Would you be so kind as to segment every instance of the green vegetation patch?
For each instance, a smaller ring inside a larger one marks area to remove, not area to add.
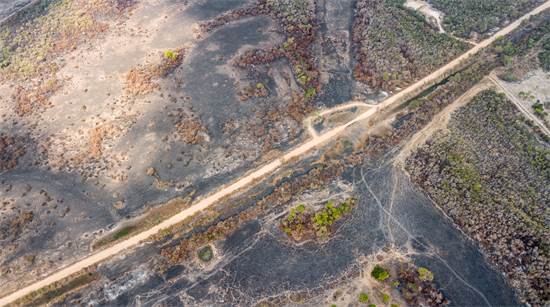
[[[431,271],[426,268],[422,267],[419,267],[417,270],[420,280],[425,281],[433,281],[434,277],[434,275]]]
[[[315,212],[305,207],[305,205],[301,204],[291,209],[287,217],[282,220],[280,227],[286,234],[296,241],[302,241],[313,237],[319,239],[326,239],[331,233],[335,224],[350,213],[356,204],[356,200],[353,198],[349,198],[336,206],[331,200],[327,202],[324,207]]]
[[[34,77],[38,74],[47,74],[57,71],[57,66],[53,61],[60,53],[74,50],[78,44],[95,38],[109,27],[105,22],[105,17],[117,16],[124,11],[123,1],[113,0],[88,1],[82,0],[67,0],[53,1],[49,0],[41,3],[31,8],[22,18],[3,26],[0,30],[0,67],[3,71],[19,77]]]
[[[454,34],[464,37],[469,37],[472,32],[484,34],[493,28],[502,26],[507,22],[519,18],[540,3],[540,1],[534,0],[462,0],[458,1],[454,0],[428,0],[434,7],[444,13],[444,28]]]
[[[200,260],[204,262],[209,262],[213,257],[214,256],[212,248],[210,245],[208,245],[198,250],[197,255]]]
[[[532,105],[533,110],[537,116],[541,118],[545,118],[548,114],[549,113],[545,112],[544,106],[542,103],[538,102]]]
[[[369,297],[367,293],[361,292],[358,297],[358,301],[361,303],[367,303],[369,301]]]
[[[379,281],[383,281],[389,278],[390,277],[390,273],[384,268],[378,265],[376,265],[371,272],[371,276],[377,280]]]

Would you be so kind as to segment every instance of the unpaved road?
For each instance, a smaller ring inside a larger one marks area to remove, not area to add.
[[[537,117],[525,107],[525,105],[520,102],[515,95],[511,92],[499,81],[497,77],[492,74],[488,77],[498,88],[502,92],[506,95],[526,117],[534,122],[546,135],[550,137],[550,129],[546,127],[543,121]]]
[[[470,102],[473,97],[482,91],[491,88],[492,84],[487,77],[485,78],[454,101],[434,117],[428,125],[414,135],[401,150],[394,160],[395,164],[401,167],[404,167],[406,158],[417,148],[422,145],[432,136],[434,132],[445,129],[454,111]]]
[[[316,138],[318,137],[318,132],[314,129],[312,121],[316,118],[322,116],[328,115],[339,111],[346,110],[355,107],[361,108],[359,107],[369,108],[375,106],[364,102],[353,101],[342,104],[341,104],[332,108],[326,109],[309,116],[304,121],[306,127],[311,137]]]
[[[519,26],[521,22],[537,14],[550,7],[550,0],[549,0],[501,30],[491,37],[481,42],[459,57],[417,82],[400,92],[390,97],[378,105],[360,114],[352,120],[302,144],[291,150],[282,157],[272,161],[244,175],[236,181],[221,188],[216,192],[204,198],[197,203],[155,226],[147,230],[86,257],[44,278],[0,299],[0,306],[6,305],[33,292],[107,259],[141,243],[162,230],[177,224],[212,205],[223,198],[248,187],[260,181],[262,177],[274,172],[287,161],[306,155],[309,151],[320,146],[337,137],[349,127],[361,121],[369,119],[382,110],[402,102],[427,88],[457,68],[466,60],[494,42],[497,38],[508,34]]]

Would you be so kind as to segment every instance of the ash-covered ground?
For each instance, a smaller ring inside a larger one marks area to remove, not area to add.
[[[103,0],[97,4],[48,1],[24,11],[3,26],[6,35],[2,43],[14,53],[6,53],[2,68],[7,76],[1,82],[0,127],[1,153],[0,177],[2,206],[0,220],[2,232],[2,280],[8,284],[1,293],[15,289],[26,276],[37,278],[88,253],[96,241],[119,224],[177,196],[200,195],[234,179],[250,168],[303,140],[301,120],[305,114],[292,115],[288,110],[294,102],[298,108],[305,91],[293,78],[292,66],[284,56],[268,64],[241,68],[234,63],[245,51],[276,46],[286,39],[276,18],[265,14],[248,17],[203,34],[200,25],[215,17],[248,5],[247,1],[119,1]],[[349,41],[333,42],[349,36],[352,12],[351,2],[343,6],[329,2],[306,8],[307,12],[321,9],[317,35],[329,41],[311,47],[312,55],[323,55],[318,71],[323,84],[329,84],[319,94],[323,99],[308,99],[309,108],[340,103],[350,99],[351,82]],[[57,45],[60,38],[51,25],[62,29],[70,39],[79,42],[61,50]],[[44,53],[44,60],[36,63],[33,54],[27,55],[14,42],[22,39],[31,51]],[[93,24],[89,28],[80,25],[88,20]],[[81,34],[72,32],[75,28],[84,27]],[[168,52],[177,53],[173,63]],[[118,10],[105,12],[103,6]],[[83,10],[92,11],[89,17]]]
[[[108,262],[98,268],[99,276],[91,285],[68,296],[59,305],[85,303],[104,305],[130,305],[141,304],[146,306],[209,305],[234,305],[275,304],[338,305],[357,304],[359,293],[368,293],[371,302],[383,302],[376,296],[382,292],[390,294],[393,303],[408,304],[401,298],[400,289],[377,281],[370,277],[370,268],[379,262],[390,268],[400,263],[408,263],[427,268],[432,272],[438,288],[451,306],[517,305],[518,302],[500,274],[490,267],[474,243],[466,238],[421,192],[414,188],[407,176],[400,169],[393,166],[389,156],[376,161],[369,161],[360,166],[348,168],[330,184],[316,189],[308,189],[283,204],[290,206],[300,203],[308,204],[348,196],[356,197],[358,203],[351,215],[338,225],[330,239],[320,242],[312,240],[296,244],[280,229],[279,224],[285,213],[281,203],[268,203],[270,209],[241,225],[229,236],[212,243],[213,259],[203,262],[195,253],[186,261],[168,265],[158,251],[178,243],[181,238],[165,240],[137,249],[126,256]],[[271,187],[262,192],[254,191],[249,203],[242,206],[256,206],[261,195],[273,192]],[[311,168],[312,163],[307,161],[303,169]]]
[[[215,190],[309,138],[341,124],[426,75],[471,47],[471,42],[446,34],[439,21],[429,20],[394,0],[257,0],[134,0],[47,0],[20,12],[0,27],[0,241],[0,295],[4,295],[104,247],[155,225]],[[502,62],[492,49],[410,101],[383,115],[381,122],[357,123],[343,136],[299,161],[292,161],[248,191],[230,197],[180,224],[60,285],[52,285],[43,297],[23,298],[25,304],[92,305],[337,305],[351,304],[457,306],[520,305],[513,289],[481,252],[478,245],[464,234],[408,176],[393,160],[404,143],[442,109],[456,100]],[[370,103],[311,120],[311,129],[306,129],[308,115],[355,100]],[[21,2],[0,2],[0,12],[15,12]],[[527,1],[518,14],[533,6],[536,1]],[[516,33],[519,40],[530,31]],[[476,34],[460,36],[478,39]]]

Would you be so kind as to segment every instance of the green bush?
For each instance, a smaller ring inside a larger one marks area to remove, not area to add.
[[[538,58],[542,69],[547,72],[550,72],[550,50],[546,50],[544,51],[539,53]]]
[[[536,115],[541,118],[544,118],[547,114],[544,109],[544,105],[542,103],[538,102],[534,104],[533,103],[532,107]]]
[[[420,267],[416,270],[419,274],[419,276],[420,280],[425,281],[433,281],[434,277],[433,273],[426,268],[422,267]]]
[[[165,58],[173,61],[177,60],[178,56],[178,52],[173,51],[171,50],[167,50],[166,52],[165,50],[163,54]]]
[[[198,258],[202,261],[205,262],[209,262],[213,257],[213,251],[210,245],[208,245],[200,249],[199,250],[197,253]]]
[[[358,301],[361,303],[365,303],[369,301],[369,297],[366,293],[362,292],[359,295]]]
[[[388,271],[382,267],[378,265],[376,265],[372,271],[371,274],[372,277],[379,281],[383,281],[390,277],[390,275]]]
[[[334,206],[332,201],[327,202],[325,208],[319,212],[315,214],[313,219],[316,232],[319,236],[323,236],[328,234],[331,226],[337,221],[345,214],[351,212],[351,206],[348,202],[353,200],[349,200],[342,203],[338,206]]]

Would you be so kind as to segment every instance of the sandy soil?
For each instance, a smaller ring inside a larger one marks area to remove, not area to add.
[[[535,115],[532,109],[526,102],[519,99],[510,89],[505,86],[503,81],[493,75],[489,77],[490,79],[500,91],[502,91],[517,107],[526,117],[533,121],[536,125],[540,127],[541,131],[550,137],[550,130],[545,122],[540,118]]]
[[[419,12],[425,16],[431,23],[435,23],[438,28],[440,33],[446,33],[442,25],[443,19],[443,13],[432,7],[428,2],[420,0],[406,0],[405,7],[415,10]]]
[[[550,128],[550,117],[548,116],[544,119],[537,117],[534,113],[532,106],[537,100],[543,104],[546,102],[550,102],[550,89],[547,84],[550,84],[550,74],[545,72],[538,68],[537,70],[530,72],[525,79],[519,82],[506,82],[499,79],[495,75],[493,79],[497,81],[506,91],[508,96],[512,96],[514,97],[512,101],[517,104],[522,106],[520,110],[528,111],[529,115],[528,116],[532,119],[533,117],[537,118],[536,124],[542,124],[547,128],[545,133],[548,133],[548,128]],[[520,99],[520,93],[522,92],[531,94],[533,98],[525,99]]]

